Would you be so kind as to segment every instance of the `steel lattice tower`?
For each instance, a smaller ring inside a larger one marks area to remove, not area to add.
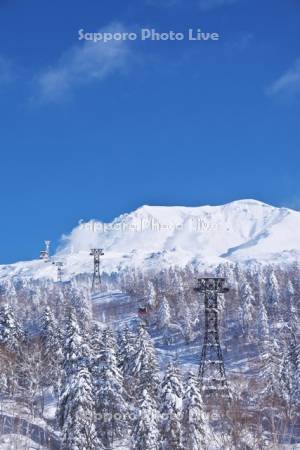
[[[101,285],[100,266],[100,257],[104,255],[103,250],[104,249],[91,249],[90,254],[92,256],[94,256],[94,271],[92,285],[92,292],[96,292],[96,291],[100,290]]]
[[[53,265],[54,263],[57,269],[57,281],[61,283],[62,281],[62,275],[64,263],[59,261],[57,262],[53,262]]]
[[[198,286],[196,290],[204,295],[205,311],[205,332],[199,371],[200,382],[203,395],[209,397],[214,395],[218,397],[230,397],[226,375],[224,361],[219,338],[218,307],[218,295],[230,291],[225,286],[225,278],[213,277],[203,277],[198,280]]]

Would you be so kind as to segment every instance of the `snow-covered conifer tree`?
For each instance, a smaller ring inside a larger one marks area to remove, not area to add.
[[[132,450],[159,450],[160,446],[158,423],[158,413],[156,403],[149,395],[146,389],[143,390],[142,397],[138,403],[137,415],[134,423],[132,435]]]
[[[169,363],[161,385],[161,428],[162,450],[183,450],[181,422],[182,418],[182,402],[183,390],[180,372],[178,368],[173,363]]]
[[[69,309],[66,325],[65,336],[64,336],[62,349],[63,353],[63,364],[64,374],[67,376],[73,373],[78,371],[79,366],[89,367],[90,363],[90,358],[92,357],[91,352],[89,347],[88,336],[83,337],[82,332],[77,321],[76,315],[72,309]]]
[[[94,450],[99,449],[98,441],[95,428],[96,414],[92,380],[89,370],[85,367],[80,367],[77,373],[73,373],[69,379],[69,383],[63,393],[60,399],[60,424],[62,431],[62,444],[63,450]]]
[[[159,326],[161,329],[167,327],[170,323],[171,319],[171,315],[169,303],[165,296],[164,298],[163,296],[159,310],[159,314],[158,316],[159,322]]]
[[[58,325],[50,308],[46,307],[42,317],[41,330],[41,348],[42,358],[44,365],[45,374],[44,379],[44,385],[48,386],[52,384],[54,379],[55,380],[59,381],[61,376],[62,351],[61,344],[61,334]]]
[[[102,335],[102,342],[103,346],[97,368],[94,368],[95,386],[96,394],[96,409],[100,416],[100,420],[98,424],[99,436],[104,446],[110,448],[116,438],[124,437],[127,421],[128,406],[127,403],[127,395],[124,388],[122,374],[118,366],[116,355],[116,342],[111,330],[105,329]]]
[[[286,297],[285,302],[287,310],[287,319],[288,325],[294,335],[297,336],[299,333],[299,321],[296,301],[297,301],[295,293],[295,289],[291,280],[288,280],[288,282],[286,288]]]
[[[0,378],[0,397],[4,396],[8,391],[8,386],[7,377],[5,373],[1,373]]]
[[[92,327],[90,337],[90,343],[92,354],[92,365],[91,363],[92,369],[92,371],[94,367],[98,367],[100,359],[101,359],[101,354],[103,349],[102,336],[102,330],[99,325],[96,322]]]
[[[282,393],[288,407],[289,414],[293,408],[300,405],[300,354],[299,347],[296,343],[296,339],[293,333],[290,337],[289,342],[287,348],[287,352],[283,358],[280,373],[280,384],[282,389]]]
[[[157,297],[154,285],[153,284],[151,281],[149,281],[147,287],[148,291],[147,296],[147,301],[148,305],[152,308],[154,308],[156,304]]]
[[[259,306],[258,312],[257,325],[257,332],[259,340],[263,344],[269,340],[269,323],[266,309],[263,303],[262,302]]]
[[[246,335],[250,334],[249,333],[250,328],[253,322],[254,310],[254,305],[255,299],[250,286],[248,282],[244,282],[241,287],[240,293],[241,297],[242,311],[242,319],[243,329]]]
[[[286,288],[286,295],[289,302],[294,296],[295,294],[295,290],[292,282],[289,278]]]
[[[193,316],[191,310],[188,305],[186,305],[184,318],[183,327],[183,334],[186,341],[188,344],[193,338],[193,334],[194,336],[193,330],[193,326],[195,321],[193,318]]]
[[[86,363],[83,353],[83,348],[87,348],[84,342],[73,310],[69,309],[66,324],[66,325],[62,348],[63,356],[63,365],[60,395],[57,412],[59,418],[59,422],[62,423],[64,419],[60,418],[62,413],[60,409],[64,406],[60,404],[62,399],[66,396],[65,392],[68,392],[70,383],[71,383],[73,375],[77,374],[80,368],[88,366]]]
[[[146,389],[148,393],[152,398],[156,399],[159,385],[159,367],[155,349],[150,336],[142,324],[139,328],[136,340],[134,345],[135,349],[134,355],[132,361],[133,361],[132,374],[135,380],[135,395],[137,399],[141,398],[143,390]]]
[[[279,286],[277,278],[274,272],[272,271],[268,279],[266,289],[266,295],[268,303],[273,312],[277,313],[278,306],[280,297]]]
[[[178,304],[178,315],[179,317],[184,319],[186,316],[186,299],[187,293],[185,289],[184,284],[182,277],[177,276],[176,279],[176,283],[177,291],[176,295]]]
[[[63,377],[57,412],[58,419],[62,432],[63,450],[93,450],[97,448],[98,443],[95,430],[95,407],[94,388],[91,375],[89,368],[92,358],[92,354],[89,345],[88,336],[82,337],[74,312],[70,309],[67,320],[66,330],[63,347],[64,360],[63,369]]]
[[[136,335],[126,326],[123,331],[122,329],[119,334],[118,353],[118,359],[119,366],[122,372],[124,382],[124,386],[128,394],[132,395],[135,389],[134,370],[135,346]]]
[[[192,372],[189,372],[186,379],[184,388],[182,420],[183,428],[183,445],[185,450],[198,450],[206,447],[207,441],[208,423],[206,415],[203,409],[203,404],[198,381]]]
[[[24,333],[19,322],[16,318],[11,306],[7,305],[3,305],[0,310],[0,345],[3,345],[7,350],[15,352],[18,350],[20,345],[24,339]]]
[[[77,320],[78,324],[84,333],[89,332],[91,321],[92,314],[89,300],[88,300],[86,292],[77,288],[77,289],[73,287],[69,293],[70,302],[77,316]]]
[[[269,404],[273,403],[277,399],[282,397],[282,393],[280,385],[280,373],[282,362],[282,355],[279,348],[278,344],[274,338],[269,337],[268,341],[265,341],[262,353],[260,355],[261,364],[261,368],[259,378],[260,383],[262,384],[262,388],[259,394],[260,401],[264,401]]]

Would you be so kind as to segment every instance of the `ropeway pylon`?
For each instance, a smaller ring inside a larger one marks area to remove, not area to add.
[[[205,328],[204,339],[200,363],[199,374],[201,389],[204,397],[217,397],[230,398],[230,394],[226,376],[224,361],[220,342],[219,333],[218,310],[218,295],[230,291],[225,285],[226,279],[218,277],[204,277],[198,279],[198,286],[194,289],[204,295],[205,311]]]
[[[92,285],[92,292],[96,292],[100,290],[101,286],[100,266],[100,257],[104,255],[103,250],[104,249],[91,249],[90,254],[92,256],[94,256],[94,271]]]
[[[52,263],[56,266],[57,270],[57,282],[61,283],[62,281],[62,275],[64,263],[60,261],[57,261]]]
[[[50,247],[51,241],[47,240],[45,240],[45,250],[42,250],[40,253],[40,259],[44,260],[45,262],[49,262],[50,260]]]

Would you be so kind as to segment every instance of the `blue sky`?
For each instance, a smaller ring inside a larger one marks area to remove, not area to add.
[[[298,0],[174,0],[91,0],[87,3],[77,0],[53,1],[37,0],[0,0],[0,99],[1,199],[0,264],[36,257],[45,238],[52,239],[56,245],[62,233],[68,232],[82,219],[96,218],[108,221],[121,213],[132,210],[143,204],[184,205],[219,204],[242,198],[254,198],[277,205],[300,207],[299,169],[300,161],[299,115],[300,111],[300,5]],[[163,32],[173,30],[185,33],[191,28],[220,33],[221,40],[213,42],[169,41],[163,42],[147,41],[96,43],[78,41],[78,31],[138,31],[143,26]]]

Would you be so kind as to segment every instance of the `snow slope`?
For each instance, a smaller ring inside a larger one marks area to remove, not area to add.
[[[89,249],[93,247],[102,247],[106,253],[101,268],[108,272],[119,270],[124,267],[142,267],[156,270],[162,267],[173,265],[183,266],[190,263],[198,265],[209,266],[228,261],[248,263],[252,261],[267,262],[288,262],[300,258],[300,212],[285,208],[277,208],[255,200],[241,200],[218,206],[184,207],[144,206],[128,214],[123,214],[109,224],[94,220],[87,223],[79,223],[68,236],[63,236],[61,246],[53,260],[62,260],[65,264],[65,278],[80,273],[89,273],[92,268],[92,259],[89,255]],[[36,260],[28,262],[21,262],[6,266],[0,266],[0,277],[12,276],[56,278],[56,268],[51,264]]]

